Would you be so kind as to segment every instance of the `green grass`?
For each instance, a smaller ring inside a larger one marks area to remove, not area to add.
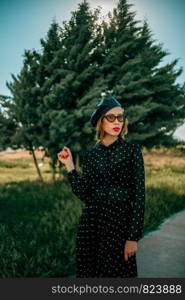
[[[185,168],[179,167],[171,168],[167,166],[159,169],[153,169],[147,172],[146,177],[146,196],[145,217],[144,232],[146,233],[151,230],[158,228],[161,223],[164,219],[177,212],[185,208],[185,184],[184,186],[185,178]]]
[[[0,217],[0,277],[65,277],[74,272],[75,264],[75,240],[77,224],[81,210],[81,202],[77,199],[69,192],[69,188],[66,182],[61,183],[59,182],[42,184],[37,182],[27,182],[11,183],[0,186],[0,208],[1,212]]]
[[[16,182],[27,181],[33,181],[38,180],[38,175],[37,175],[35,166],[31,157],[27,158],[8,159],[0,160],[0,182],[2,183],[6,183],[16,181]],[[44,163],[41,159],[37,159],[39,166],[41,163],[40,169],[43,177],[45,181],[51,180],[51,169],[49,165],[49,161],[47,157],[44,161]]]
[[[37,176],[31,159],[16,159],[18,160],[0,161],[1,180],[0,193],[0,277],[75,277],[70,275],[75,273],[75,247],[76,231],[83,205],[81,201],[72,194],[69,184],[66,180],[59,180],[53,183],[49,181],[51,177],[50,169],[47,160],[42,167],[42,171],[44,178],[47,182],[41,183],[37,180]],[[165,218],[185,208],[185,168],[180,165],[171,165],[167,164],[162,167],[145,167],[146,173],[146,200],[145,213],[144,234],[157,228]]]
[[[22,160],[18,161],[1,161],[0,159],[0,168],[22,168],[24,169],[29,168],[29,163],[26,162]]]

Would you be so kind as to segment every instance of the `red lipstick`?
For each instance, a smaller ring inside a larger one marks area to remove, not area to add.
[[[117,132],[118,131],[121,129],[119,127],[116,127],[112,129]]]

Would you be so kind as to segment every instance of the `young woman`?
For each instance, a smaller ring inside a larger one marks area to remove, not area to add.
[[[83,162],[82,168],[83,172],[80,175],[75,168],[71,152],[68,147],[64,147],[58,155],[58,159],[64,164],[68,172],[67,175],[73,191],[75,195],[85,202],[85,206],[82,213],[78,228],[76,244],[76,254],[77,264],[76,277],[138,277],[137,271],[136,254],[138,247],[138,241],[142,237],[144,217],[145,199],[145,181],[144,162],[140,144],[132,143],[126,140],[124,136],[127,132],[127,126],[128,122],[124,115],[124,109],[118,101],[113,97],[109,97],[100,101],[97,105],[91,116],[91,122],[92,126],[96,127],[96,137],[97,143],[91,148],[87,150]]]

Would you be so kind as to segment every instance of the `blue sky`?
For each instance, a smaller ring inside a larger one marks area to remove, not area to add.
[[[25,49],[40,49],[40,38],[44,38],[54,17],[61,26],[63,21],[69,19],[73,10],[77,9],[80,0],[0,0],[0,17],[1,39],[0,55],[1,59],[0,78],[0,94],[11,95],[6,85],[6,81],[11,81],[11,73],[16,75],[21,70],[23,55]],[[136,18],[139,20],[147,19],[153,33],[153,37],[159,42],[163,42],[163,48],[168,50],[171,54],[166,57],[164,62],[169,62],[178,57],[179,59],[178,67],[182,66],[184,70],[182,74],[177,81],[182,84],[185,80],[185,34],[184,36],[185,20],[184,16],[185,10],[185,0],[128,0],[129,3],[134,4],[132,9],[137,12]],[[103,16],[116,5],[118,0],[89,0],[91,9],[101,5]],[[175,131],[175,135],[185,139],[185,125]]]

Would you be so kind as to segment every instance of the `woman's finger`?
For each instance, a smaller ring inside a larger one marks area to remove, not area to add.
[[[126,262],[128,259],[128,254],[125,252],[124,258]]]
[[[68,155],[61,155],[62,158],[66,158],[70,155],[66,154]]]
[[[127,262],[128,258],[135,254],[135,252],[131,252],[129,253],[125,251],[124,258]]]
[[[67,151],[69,155],[70,154],[71,156],[71,152],[69,148],[65,146],[64,147],[63,149],[66,153]]]

